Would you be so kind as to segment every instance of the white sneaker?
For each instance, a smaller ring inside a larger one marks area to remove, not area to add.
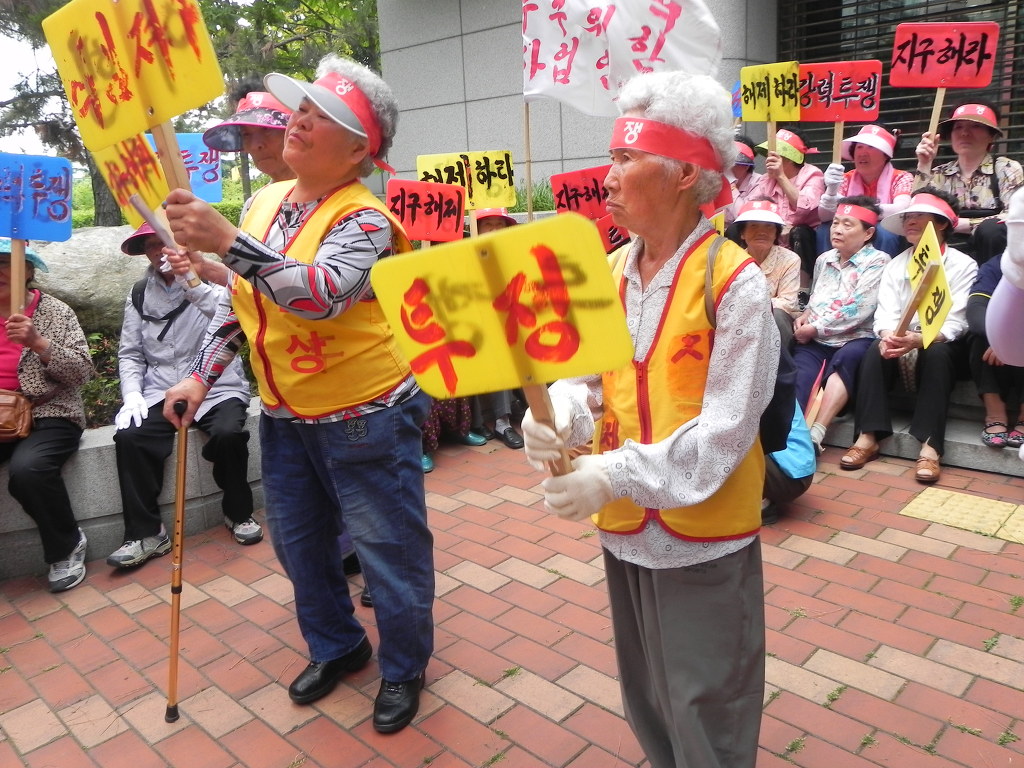
[[[258,543],[263,537],[263,530],[259,523],[250,517],[240,523],[236,523],[228,518],[224,516],[224,523],[226,528],[231,531],[236,541],[240,544],[245,545]]]
[[[146,537],[140,540],[129,540],[124,542],[121,547],[111,554],[106,560],[107,564],[114,567],[124,568],[140,565],[152,557],[163,555],[170,551],[172,544],[163,527],[162,526],[159,534],[151,537]]]
[[[48,576],[49,587],[51,592],[60,592],[68,590],[78,585],[84,580],[86,574],[85,563],[87,540],[83,531],[79,529],[80,538],[78,543],[69,555],[68,559],[55,562],[50,566]]]

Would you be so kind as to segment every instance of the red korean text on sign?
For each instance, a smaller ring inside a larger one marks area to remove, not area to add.
[[[476,350],[472,343],[465,341],[444,341],[447,332],[434,318],[434,312],[428,301],[430,286],[423,280],[417,277],[404,294],[401,312],[401,322],[404,330],[413,341],[422,346],[437,345],[410,360],[410,366],[414,374],[423,374],[436,366],[441,376],[446,390],[450,395],[454,395],[458,382],[458,378],[453,359],[457,357],[470,358],[476,355]]]
[[[896,31],[889,78],[890,85],[902,87],[919,87],[982,88],[988,86],[992,79],[999,36],[999,25],[993,22],[967,22],[963,23],[919,23],[898,24]]]
[[[386,196],[389,211],[399,219],[410,239],[434,242],[446,242],[462,238],[465,193],[462,186],[396,179],[388,180]]]
[[[598,167],[551,175],[550,180],[555,201],[555,209],[557,213],[575,212],[592,219],[599,219],[607,213],[606,203],[608,194],[604,186],[604,181],[611,166],[605,165]]]
[[[529,357],[540,362],[551,363],[567,362],[576,354],[580,345],[580,335],[575,326],[566,320],[570,305],[568,288],[556,255],[550,248],[539,244],[530,250],[540,267],[542,279],[540,283],[529,283],[525,273],[521,272],[513,276],[503,291],[492,303],[493,309],[506,315],[505,325],[506,341],[511,348],[519,341],[519,328],[534,329],[524,340],[524,350]],[[549,308],[560,318],[538,326],[538,312]],[[524,302],[524,293],[530,300]]]
[[[119,206],[123,208],[129,205],[130,195],[145,189],[156,190],[162,178],[162,172],[156,158],[143,137],[136,136],[117,145],[116,160],[105,162],[104,174],[107,179],[112,193]]]
[[[882,63],[877,60],[800,64],[800,120],[805,122],[870,121],[877,119],[879,112]]]

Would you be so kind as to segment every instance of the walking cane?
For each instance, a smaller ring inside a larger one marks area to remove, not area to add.
[[[179,718],[177,702],[177,688],[179,645],[180,597],[182,589],[182,565],[187,443],[187,426],[183,425],[176,430],[178,438],[175,494],[175,515],[172,550],[171,604],[170,645],[168,697],[165,720],[169,723],[176,722]],[[174,403],[173,410],[180,418],[185,412],[187,404],[183,399]]]

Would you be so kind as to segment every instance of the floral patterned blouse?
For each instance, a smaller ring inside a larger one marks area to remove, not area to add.
[[[889,255],[867,244],[842,265],[837,249],[832,249],[819,256],[815,264],[810,295],[805,314],[809,322],[817,331],[817,341],[828,346],[839,347],[854,339],[874,337],[872,326],[878,299],[878,292],[883,270],[890,260]]]

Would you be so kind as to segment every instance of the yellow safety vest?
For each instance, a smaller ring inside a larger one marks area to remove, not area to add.
[[[270,408],[284,407],[299,418],[320,418],[373,400],[397,386],[411,371],[398,349],[391,329],[376,298],[363,299],[338,316],[329,319],[313,320],[295,315],[270,301],[239,277],[232,284],[232,305],[250,345],[252,369],[258,382],[260,397]],[[356,182],[343,186],[322,201],[282,251],[290,257],[311,264],[324,237],[344,216],[369,207],[379,211],[392,223],[394,253],[412,250],[401,224],[364,185]],[[254,197],[241,228],[264,241],[278,214],[282,201],[294,186],[294,182],[280,182],[264,188]]]
[[[604,414],[595,431],[594,450],[598,454],[620,447],[626,439],[648,445],[668,438],[680,425],[700,415],[715,333],[705,313],[704,288],[708,252],[713,236],[711,232],[682,257],[665,305],[658,331],[645,359],[602,375]],[[754,534],[760,528],[760,506],[764,477],[764,458],[758,438],[753,447],[732,471],[722,487],[705,501],[690,506],[667,509],[642,508],[629,498],[621,498],[603,507],[594,519],[601,530],[618,533],[637,533],[652,517],[677,538],[700,541],[741,538]],[[731,241],[723,246],[716,258],[712,284],[715,305],[750,257]],[[626,259],[620,257],[612,267],[624,302],[626,283],[622,275]],[[671,471],[686,472],[686,467],[677,467]]]

